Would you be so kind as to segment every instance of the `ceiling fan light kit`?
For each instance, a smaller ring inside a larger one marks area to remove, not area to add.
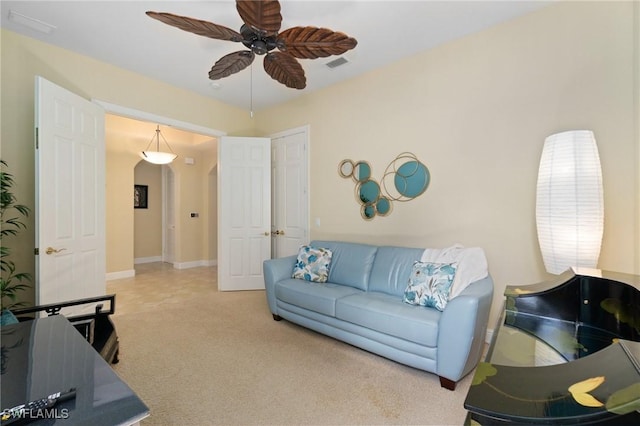
[[[172,162],[178,156],[172,150],[165,138],[162,136],[158,125],[156,129],[156,133],[151,140],[148,145],[146,149],[140,152],[139,155],[142,159],[150,163],[160,165],[168,164]],[[160,146],[160,135],[171,152],[160,151],[159,144]],[[156,145],[156,151],[149,150],[149,148],[155,139]]]
[[[357,40],[343,33],[324,28],[305,26],[292,27],[279,33],[282,20],[280,3],[276,0],[236,0],[236,9],[244,23],[238,32],[227,27],[198,19],[161,12],[147,11],[147,15],[164,23],[198,35],[215,39],[242,43],[248,50],[237,51],[224,56],[215,63],[209,72],[209,79],[216,80],[227,77],[244,69],[253,63],[256,55],[264,55],[263,66],[268,75],[280,83],[290,88],[301,89],[306,88],[306,79],[304,71],[298,59],[314,59],[335,55],[340,55],[357,46]]]

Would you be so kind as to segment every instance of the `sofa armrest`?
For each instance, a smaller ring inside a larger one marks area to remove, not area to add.
[[[272,314],[278,315],[275,292],[275,284],[284,279],[291,278],[297,257],[295,254],[291,256],[275,259],[268,259],[263,262],[263,273],[268,304]]]
[[[483,351],[487,327],[493,296],[493,279],[488,275],[486,278],[477,281],[468,286],[461,294],[449,301],[443,312],[439,323],[438,336],[437,374],[441,376],[456,382],[470,372],[477,364]]]

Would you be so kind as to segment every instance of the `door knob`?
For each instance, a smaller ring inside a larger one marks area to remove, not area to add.
[[[275,233],[275,235],[283,235],[286,233],[282,230],[276,230]]]
[[[264,236],[269,236],[270,234],[270,233],[265,231],[264,234]]]
[[[58,253],[64,250],[66,250],[65,248],[57,249],[51,248],[53,247],[48,247],[45,253],[48,255],[50,255],[54,253]]]

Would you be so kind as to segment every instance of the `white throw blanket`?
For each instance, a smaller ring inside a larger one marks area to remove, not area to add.
[[[452,246],[442,249],[425,249],[421,258],[421,262],[444,263],[457,263],[457,269],[449,296],[449,301],[457,296],[471,283],[480,279],[485,278],[488,274],[488,266],[485,254],[482,248],[476,247],[467,248],[457,243]]]

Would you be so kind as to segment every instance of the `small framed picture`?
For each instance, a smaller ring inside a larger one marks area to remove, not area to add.
[[[148,209],[148,185],[134,185],[134,208]]]

